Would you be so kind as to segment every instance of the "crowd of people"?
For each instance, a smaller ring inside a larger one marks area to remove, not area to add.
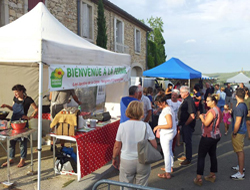
[[[194,181],[195,184],[201,186],[203,183],[203,179],[205,158],[208,153],[210,157],[211,166],[209,175],[204,177],[205,181],[215,182],[218,169],[216,153],[217,145],[222,136],[219,126],[222,121],[225,126],[225,131],[224,135],[227,135],[231,125],[232,129],[232,133],[231,137],[233,149],[238,158],[237,165],[231,168],[237,172],[229,177],[232,179],[241,180],[245,179],[244,156],[244,141],[246,133],[250,141],[250,100],[249,89],[242,84],[234,91],[228,83],[226,88],[217,84],[213,87],[210,83],[205,83],[206,89],[203,93],[199,85],[194,85],[192,97],[189,87],[184,85],[176,88],[171,84],[166,91],[162,88],[158,88],[155,94],[152,87],[144,88],[141,85],[129,87],[129,96],[123,97],[120,102],[121,112],[120,125],[116,136],[113,154],[112,164],[120,170],[119,179],[121,182],[134,183],[146,186],[147,184],[151,169],[150,164],[141,164],[138,160],[137,143],[144,138],[144,134],[154,148],[158,149],[156,137],[159,138],[159,142],[160,148],[164,157],[164,165],[161,169],[164,173],[159,173],[157,177],[168,179],[172,179],[175,146],[181,146],[181,138],[184,145],[184,151],[185,155],[179,158],[180,162],[180,166],[188,166],[192,161],[193,150],[192,149],[192,136],[196,125],[196,121],[200,119],[202,126],[202,132],[198,150],[197,172]],[[2,104],[0,108],[7,108],[13,111],[11,121],[22,119],[27,121],[33,118],[37,113],[38,109],[32,98],[28,96],[25,87],[19,84],[12,87],[14,96],[12,105]],[[16,141],[20,141],[21,157],[18,167],[24,167],[27,153],[27,138],[19,138],[10,141],[10,164],[14,163]],[[63,91],[61,92],[51,93],[52,107],[55,105],[64,104],[71,94],[78,104],[81,104],[73,91]],[[31,106],[34,110],[30,116],[28,116],[28,111]],[[1,167],[6,167],[8,162],[4,162]],[[51,110],[58,111],[52,108]]]
[[[191,96],[190,88],[184,85],[177,88],[172,85],[168,85],[167,89],[158,88],[154,96],[154,92],[152,87],[142,89],[141,85],[129,87],[129,96],[121,98],[121,121],[116,138],[113,154],[113,164],[116,168],[120,168],[119,181],[124,182],[135,183],[141,185],[147,185],[150,172],[150,165],[143,166],[138,162],[137,143],[141,140],[146,126],[147,138],[156,149],[156,137],[159,138],[160,145],[164,159],[164,165],[161,169],[165,173],[159,173],[158,177],[166,179],[171,179],[173,170],[174,156],[174,148],[181,145],[181,138],[184,145],[184,151],[185,155],[179,158],[180,162],[179,166],[188,166],[192,161],[192,136],[196,125],[196,121],[200,119],[202,132],[198,150],[197,172],[194,181],[195,184],[201,186],[203,182],[204,165],[206,155],[209,154],[211,165],[209,175],[204,177],[206,181],[214,182],[216,179],[216,175],[218,168],[216,153],[217,144],[220,140],[222,136],[219,126],[222,121],[225,126],[225,131],[224,135],[228,135],[229,127],[232,124],[232,143],[233,149],[238,158],[238,164],[231,168],[238,172],[230,176],[231,179],[238,180],[244,179],[244,150],[243,152],[245,134],[248,132],[248,137],[250,140],[250,105],[249,90],[245,87],[241,85],[234,92],[229,83],[226,88],[217,84],[214,86],[206,82],[206,90],[202,91],[199,85],[195,85],[193,89],[193,95]],[[136,110],[141,113],[135,116]]]

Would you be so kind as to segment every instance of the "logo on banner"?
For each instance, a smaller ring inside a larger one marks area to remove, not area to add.
[[[64,71],[60,68],[56,68],[51,74],[50,78],[51,80],[51,87],[53,88],[57,88],[62,86],[62,81],[64,73]]]

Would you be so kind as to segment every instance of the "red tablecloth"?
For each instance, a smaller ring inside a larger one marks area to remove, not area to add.
[[[42,119],[49,120],[51,120],[51,117],[50,113],[43,113],[42,115]],[[36,114],[36,116],[34,118],[38,119],[38,114]]]
[[[120,123],[120,120],[119,120],[112,123],[108,124],[100,128],[98,128],[94,130],[87,133],[76,133],[75,138],[76,138],[79,157],[81,170],[81,177],[91,173],[105,165],[108,162],[112,159],[113,148],[115,141],[116,134]]]

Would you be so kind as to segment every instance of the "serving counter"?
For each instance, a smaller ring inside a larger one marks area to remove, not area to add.
[[[53,143],[58,139],[66,140],[76,142],[77,152],[77,177],[78,181],[84,176],[89,174],[102,167],[112,159],[113,148],[115,141],[116,134],[121,120],[116,120],[101,127],[97,127],[93,130],[88,132],[76,132],[75,136],[67,136],[51,134],[50,135],[53,139]],[[53,158],[55,159],[55,151],[53,151]]]

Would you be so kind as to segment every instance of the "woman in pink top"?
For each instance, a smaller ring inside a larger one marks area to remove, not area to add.
[[[225,135],[227,135],[230,123],[231,123],[231,113],[229,109],[229,107],[226,103],[226,105],[224,105],[223,117],[223,121],[225,126]]]
[[[216,151],[217,143],[219,142],[221,135],[219,128],[219,125],[222,119],[222,114],[219,107],[217,107],[217,103],[219,98],[217,94],[213,95],[211,95],[207,97],[206,102],[208,107],[210,107],[210,108],[206,114],[207,115],[201,114],[200,117],[202,124],[202,136],[199,145],[198,153],[197,170],[197,175],[194,181],[195,184],[201,186],[202,184],[202,177],[204,170],[205,162],[205,158],[208,152],[210,158],[211,165],[210,169],[210,173],[209,175],[205,177],[205,180],[212,182],[214,182],[216,178],[215,174],[217,171],[217,162]]]

